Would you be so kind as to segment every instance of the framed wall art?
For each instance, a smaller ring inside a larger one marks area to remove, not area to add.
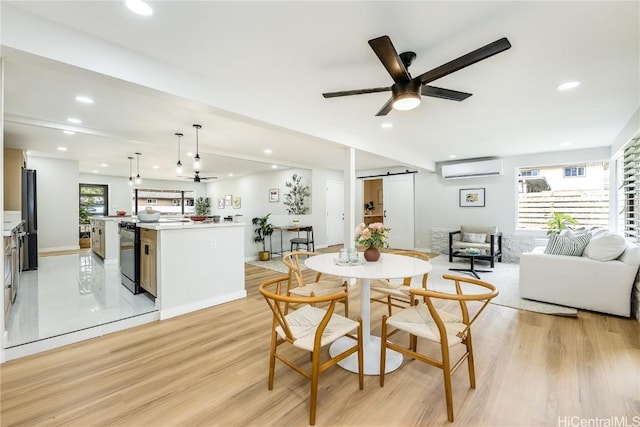
[[[217,201],[217,208],[220,209],[224,209],[225,207],[225,199],[223,198],[218,198]]]
[[[468,189],[460,189],[459,198],[459,207],[485,207],[485,188],[470,188]]]
[[[233,197],[232,202],[233,208],[236,209],[240,209],[241,207],[241,197]]]
[[[279,202],[279,189],[277,188],[272,188],[274,189],[269,189],[269,202]]]
[[[224,198],[225,202],[225,206],[228,207],[232,206],[232,196],[230,193],[229,195],[225,195]]]

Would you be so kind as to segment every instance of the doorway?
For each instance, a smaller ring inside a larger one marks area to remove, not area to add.
[[[385,175],[381,177],[363,178],[362,186],[363,214],[363,223],[368,224],[375,222],[381,222],[390,230],[388,244],[390,248],[399,249],[414,249],[415,228],[414,219],[414,177],[412,173],[393,175]]]

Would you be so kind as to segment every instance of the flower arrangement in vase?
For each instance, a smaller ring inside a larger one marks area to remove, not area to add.
[[[355,238],[357,244],[368,247],[364,252],[364,256],[367,261],[373,262],[378,260],[380,256],[379,248],[386,246],[386,242],[388,238],[388,233],[390,229],[386,227],[381,222],[376,222],[368,225],[368,226],[363,223],[360,224],[356,227]]]

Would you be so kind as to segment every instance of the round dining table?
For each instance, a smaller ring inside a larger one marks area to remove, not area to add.
[[[430,263],[421,259],[398,254],[382,253],[379,260],[375,262],[368,262],[364,260],[363,253],[359,252],[359,262],[346,264],[338,263],[338,253],[328,253],[316,255],[306,259],[305,264],[307,268],[326,274],[347,278],[361,279],[361,311],[360,315],[363,321],[364,375],[379,375],[381,342],[379,337],[371,335],[370,320],[370,279],[401,279],[407,277],[421,276],[431,271],[432,267]],[[388,349],[386,355],[385,372],[390,372],[398,368],[402,362],[402,354]],[[332,357],[354,345],[352,339],[344,337],[334,342],[329,349]],[[353,372],[358,372],[357,355],[353,354],[337,363],[342,367]]]

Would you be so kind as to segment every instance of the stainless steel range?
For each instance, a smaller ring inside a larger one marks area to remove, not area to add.
[[[130,222],[124,221],[119,223],[120,247],[120,261],[121,281],[123,285],[133,293],[137,294],[143,291],[140,285],[140,231],[135,222]]]

